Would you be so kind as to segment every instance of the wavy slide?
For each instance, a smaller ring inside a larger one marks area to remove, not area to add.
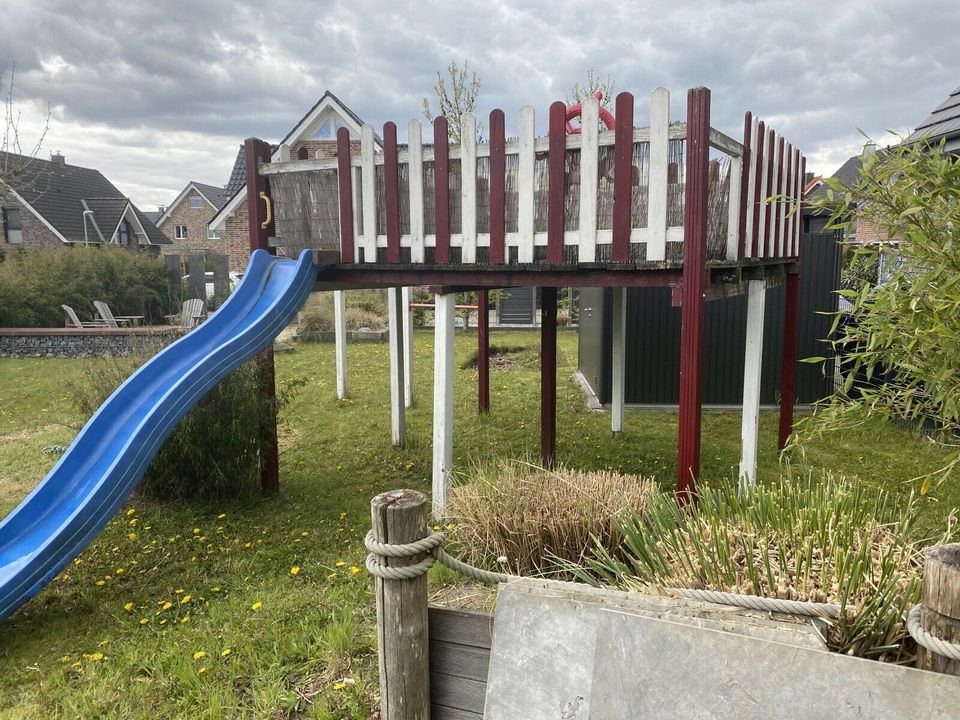
[[[268,345],[290,321],[309,295],[316,277],[310,251],[304,251],[296,261],[276,258],[259,249],[253,253],[241,282],[220,309],[201,325],[161,351],[126,380],[93,415],[56,465],[26,499],[0,523],[0,622],[33,596],[87,546],[113,516],[141,478],[153,457],[184,415],[223,377]]]

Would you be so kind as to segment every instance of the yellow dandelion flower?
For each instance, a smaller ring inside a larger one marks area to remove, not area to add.
[[[173,603],[169,601],[164,601],[161,607],[161,610],[164,611],[168,610],[173,607]]]
[[[299,574],[301,569],[299,566],[292,566],[289,571],[291,575],[295,576]]]
[[[223,519],[227,517],[226,513],[222,513],[217,516],[217,519]]]
[[[356,566],[353,565],[349,567],[349,572],[354,575],[359,573],[360,572],[360,568]]]
[[[346,687],[346,683],[342,682],[338,682],[333,685],[333,689],[336,690],[341,690],[345,688]]]
[[[109,644],[109,639],[104,639],[98,643],[98,647],[103,647]]]
[[[198,674],[202,674],[206,672],[208,668],[205,666],[203,666],[198,669]]]
[[[206,656],[206,653],[201,650],[196,652],[192,655],[194,660],[199,660]]]
[[[334,572],[327,575],[328,580],[336,577],[336,573]]]
[[[225,648],[221,651],[220,655],[221,657],[225,657],[229,656],[232,652],[233,651],[229,648]]]
[[[132,526],[136,526],[138,523],[138,519],[136,518],[134,518],[129,521],[129,525]]]
[[[214,586],[210,588],[211,591],[217,593],[215,592],[220,592],[221,590],[220,586]]]
[[[105,585],[105,581],[101,579],[101,580],[96,581],[95,585],[98,586],[103,586]]]
[[[262,606],[262,602],[258,601],[256,601],[251,605],[251,609],[255,611],[256,611],[260,610]]]
[[[86,659],[94,662],[98,662],[104,659],[104,654],[100,652],[94,653],[86,653],[82,656]]]
[[[248,549],[249,548],[253,545],[252,544],[251,542],[248,542],[244,543],[243,547]]]
[[[115,569],[115,574],[118,575],[118,576],[124,574],[125,570],[124,568],[120,567]]]
[[[177,595],[179,595],[183,593],[185,591],[181,588],[177,588],[179,589],[175,589],[174,593]]]
[[[193,528],[193,533],[194,535],[198,535],[201,533],[201,529],[199,528]]]
[[[128,534],[128,539],[133,542],[137,540],[138,536],[136,532],[132,532]]]
[[[128,602],[123,605],[124,610],[128,613],[132,611],[133,607],[133,603],[132,602]]]
[[[346,566],[346,562],[342,561],[339,561],[335,563],[335,567],[340,568]]]
[[[63,662],[68,662],[71,660],[71,656],[67,655],[65,655],[60,658],[60,660]]]
[[[126,514],[128,517],[136,513],[136,509],[131,507],[126,513]]]
[[[310,535],[309,531],[303,531],[301,534],[302,537],[307,537]]]
[[[181,618],[180,622],[181,624],[185,624],[189,622],[190,620],[190,616],[188,615]]]
[[[162,625],[166,624],[167,623],[167,619],[161,619],[159,624]]]
[[[148,618],[144,617],[142,617],[139,622],[140,625],[144,625],[148,624],[149,621]]]
[[[82,663],[80,662],[82,661],[77,660],[71,664],[71,668],[80,668]]]
[[[180,603],[183,604],[189,603],[191,599],[191,595],[187,594],[181,598]]]

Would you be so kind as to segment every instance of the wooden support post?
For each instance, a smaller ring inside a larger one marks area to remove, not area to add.
[[[451,480],[452,462],[454,395],[454,369],[455,293],[435,295],[435,337],[433,439],[433,465],[432,480],[433,516],[438,519],[443,518]]]
[[[557,287],[544,287],[541,292],[542,314],[541,339],[541,405],[540,450],[541,461],[544,467],[551,467],[555,464],[556,448],[556,389],[557,367]]]
[[[413,355],[413,312],[410,306],[412,299],[412,287],[402,287],[403,343],[404,371],[404,403],[406,408],[412,407],[414,400]]]
[[[676,490],[679,502],[686,503],[696,494],[696,479],[699,474],[702,399],[703,353],[703,330],[705,305],[706,267],[710,100],[710,91],[703,86],[689,90],[687,104],[686,176],[684,215],[684,256],[681,325],[679,423]]]
[[[484,413],[489,411],[489,302],[487,290],[478,291],[478,412]]]
[[[927,550],[924,564],[922,604],[920,623],[923,628],[939,639],[951,643],[960,643],[960,543],[933,546]],[[931,652],[922,647],[918,647],[917,668],[948,674],[960,676],[960,662]]]
[[[786,279],[785,304],[784,337],[781,377],[779,430],[778,435],[778,449],[782,451],[785,447],[793,428],[793,416],[796,394],[796,373],[798,349],[798,334],[800,279],[799,274],[789,274]]]
[[[391,433],[392,444],[396,447],[404,448],[405,443],[404,361],[403,354],[403,318],[405,313],[402,297],[401,287],[388,288],[388,322],[390,381]]]
[[[612,380],[611,403],[611,428],[613,432],[623,432],[624,426],[625,381],[626,377],[625,360],[626,326],[626,294],[623,287],[612,288]]]
[[[427,597],[427,575],[423,574],[413,579],[397,580],[375,578],[380,694],[380,720],[426,720],[430,717]],[[427,536],[426,513],[426,499],[423,494],[409,489],[384,493],[371,500],[371,515],[373,539],[381,543],[399,545],[414,542]],[[409,566],[421,561],[424,555],[399,558],[378,556],[378,562],[389,567]]]
[[[347,342],[346,319],[345,291],[335,290],[334,296],[335,342],[336,370],[336,379],[337,399],[345,399],[347,395]]]
[[[269,238],[274,232],[273,219],[267,220],[267,200],[270,196],[266,177],[258,174],[258,163],[271,161],[270,144],[255,138],[248,138],[244,145],[246,184],[246,204],[248,212],[248,233],[250,252],[260,248],[272,254],[276,253],[275,249],[269,247]],[[263,441],[261,469],[261,490],[266,493],[279,491],[279,457],[277,433],[277,411],[273,347],[272,343],[257,356],[259,392],[265,397],[268,417],[264,423],[265,433]]]
[[[742,450],[739,471],[739,480],[742,491],[756,485],[756,478],[762,356],[763,350],[763,332],[765,308],[765,282],[761,280],[749,280],[748,288],[742,412]]]

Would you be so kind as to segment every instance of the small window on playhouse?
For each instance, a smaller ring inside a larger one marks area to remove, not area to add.
[[[175,225],[175,239],[181,240],[187,238],[187,225]]]

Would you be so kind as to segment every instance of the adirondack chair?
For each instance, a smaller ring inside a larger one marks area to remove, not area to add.
[[[72,328],[82,328],[107,327],[107,323],[103,320],[85,321],[81,321],[72,307],[65,304],[61,306],[65,313],[65,327]]]
[[[204,301],[194,298],[183,302],[180,314],[168,315],[167,317],[171,324],[177,325],[184,329],[189,330],[196,326],[202,319],[205,313]]]
[[[114,315],[108,305],[102,301],[94,301],[94,305],[98,315],[110,328],[117,328],[121,325],[139,325],[145,316],[134,316]]]

